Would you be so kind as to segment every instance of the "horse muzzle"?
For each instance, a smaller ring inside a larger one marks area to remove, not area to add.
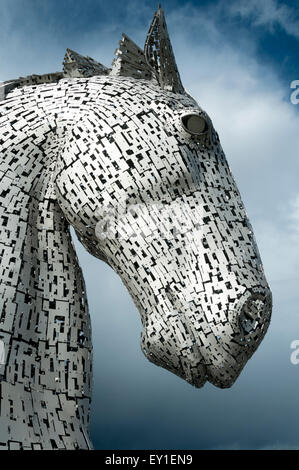
[[[245,292],[232,309],[227,311],[224,322],[210,323],[203,321],[204,312],[188,310],[183,313],[178,311],[165,318],[161,316],[155,320],[150,314],[143,330],[141,341],[142,349],[146,357],[153,363],[179,376],[195,387],[200,388],[208,381],[219,388],[230,388],[238,377],[247,362],[257,349],[265,334],[270,322],[272,306],[272,297],[269,288],[260,289],[254,288]]]
[[[202,350],[203,358],[204,356],[207,372],[207,380],[218,388],[228,388],[232,386],[238,377],[247,362],[258,348],[266,333],[270,323],[272,310],[272,295],[269,289],[267,288],[262,290],[254,289],[244,294],[235,306],[234,310],[229,312],[230,315],[233,319],[231,324],[233,331],[228,335],[224,328],[223,336],[217,335],[217,346],[208,351]]]

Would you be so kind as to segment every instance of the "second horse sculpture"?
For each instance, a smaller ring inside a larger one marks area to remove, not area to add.
[[[218,387],[230,387],[265,335],[271,317],[271,294],[264,275],[258,249],[237,188],[210,118],[183,88],[167,32],[162,8],[155,13],[143,51],[124,35],[111,70],[68,49],[63,72],[41,76],[32,76],[4,83],[1,88],[0,116],[1,182],[1,285],[0,338],[4,353],[0,373],[0,449],[92,449],[89,434],[89,415],[92,375],[92,351],[90,321],[83,279],[69,231],[70,225],[74,227],[79,239],[89,252],[108,263],[120,276],[132,296],[141,316],[143,327],[141,342],[143,352],[150,361],[171,371],[197,387],[202,387],[207,380]]]

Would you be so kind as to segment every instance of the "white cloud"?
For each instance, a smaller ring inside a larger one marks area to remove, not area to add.
[[[274,27],[278,25],[285,30],[286,33],[299,39],[299,22],[296,18],[296,13],[294,9],[284,4],[279,3],[277,0],[234,0],[229,7],[230,14],[238,14],[244,17],[248,17],[252,18],[253,24],[257,26],[266,26],[270,31],[274,31]]]
[[[298,232],[299,230],[299,194],[298,194],[291,203],[291,207],[290,218],[293,223],[293,227],[296,232]]]

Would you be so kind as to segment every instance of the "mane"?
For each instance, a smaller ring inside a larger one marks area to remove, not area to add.
[[[113,60],[111,69],[107,67],[88,56],[83,56],[71,49],[67,49],[63,62],[63,70],[60,72],[49,73],[40,75],[35,74],[6,81],[0,84],[0,102],[4,100],[9,92],[16,88],[49,83],[56,83],[65,78],[86,78],[104,75],[131,77],[137,79],[143,79],[151,81],[158,85],[163,89],[176,93],[187,94],[183,88],[170,41],[168,33],[163,9],[160,6],[155,14],[145,41],[144,51],[127,36],[123,34],[118,47],[115,52],[116,58]]]
[[[16,88],[21,88],[27,86],[31,86],[43,84],[58,83],[60,79],[71,78],[86,78],[101,75],[108,75],[111,70],[100,63],[89,57],[85,57],[70,49],[67,49],[63,63],[63,71],[59,72],[49,73],[40,75],[34,74],[28,76],[3,82],[0,86],[0,101],[4,100],[9,92]]]

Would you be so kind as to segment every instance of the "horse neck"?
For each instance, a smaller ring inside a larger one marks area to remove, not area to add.
[[[1,134],[5,140],[0,147],[0,174],[1,184],[0,231],[1,273],[0,296],[0,338],[5,344],[5,363],[0,366],[1,394],[1,419],[8,421],[9,435],[8,440],[24,443],[38,442],[41,448],[88,448],[90,444],[87,436],[88,430],[91,372],[91,339],[89,318],[83,278],[71,238],[68,224],[56,200],[53,178],[56,156],[64,142],[64,134],[57,131],[54,115],[47,111],[47,105],[41,112],[33,107],[36,99],[33,92],[31,108],[30,96],[9,99],[5,102],[0,124]],[[55,422],[54,428],[42,426],[42,416]],[[25,431],[19,421],[35,423]],[[19,400],[10,400],[16,394],[21,397],[22,407]],[[53,99],[53,109],[58,109]]]

